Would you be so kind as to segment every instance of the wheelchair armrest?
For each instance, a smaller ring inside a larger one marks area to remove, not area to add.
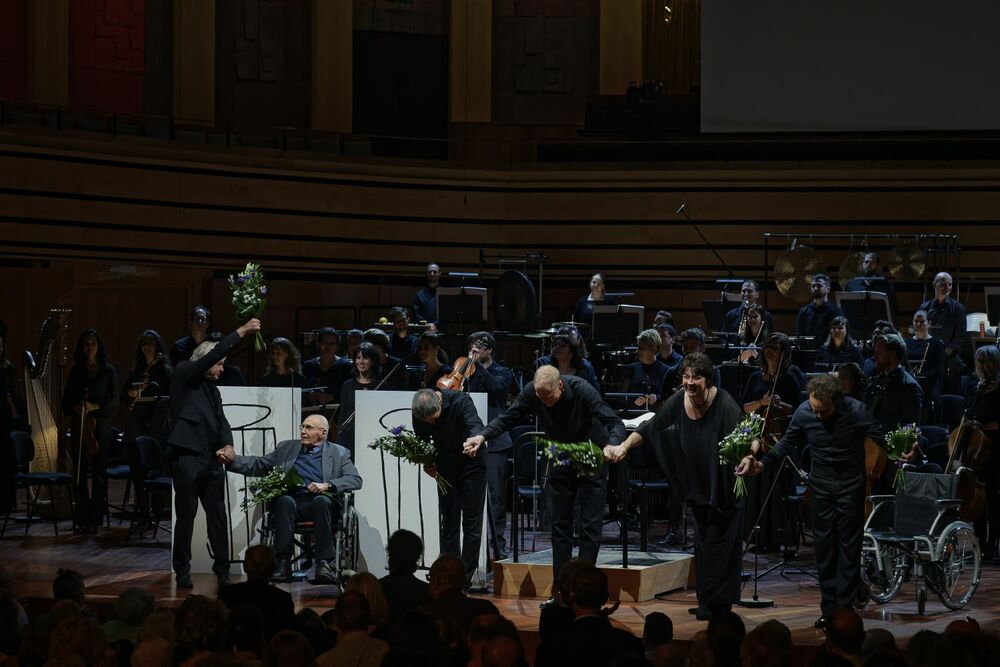
[[[895,495],[873,495],[868,497],[868,499],[874,507],[886,502],[894,502],[896,497]]]
[[[960,507],[964,502],[960,499],[936,499],[935,502],[939,509],[945,509],[955,507]]]

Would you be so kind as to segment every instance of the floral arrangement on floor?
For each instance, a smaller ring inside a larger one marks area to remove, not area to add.
[[[893,486],[900,492],[904,491],[905,479],[903,472],[903,465],[907,462],[902,457],[912,451],[913,444],[917,441],[920,435],[920,431],[916,424],[911,423],[888,432],[885,437],[885,445],[887,457],[896,464],[897,468]]]
[[[230,275],[228,281],[232,294],[232,303],[236,310],[236,316],[241,322],[253,317],[260,317],[266,307],[268,290],[264,282],[264,277],[259,264],[248,262],[242,273],[235,275]],[[266,350],[266,344],[259,330],[255,336],[255,350]]]
[[[437,466],[438,452],[432,443],[420,437],[416,433],[401,424],[390,429],[388,435],[381,436],[367,446],[372,449],[378,449],[411,463],[423,466]],[[439,474],[435,477],[439,491],[442,495],[447,494],[450,484]]]
[[[258,505],[268,503],[296,489],[305,487],[305,481],[295,469],[291,468],[286,471],[280,467],[275,467],[266,476],[249,478],[245,487],[241,488],[240,492],[246,491],[250,494],[241,501],[241,509],[246,511]]]
[[[736,467],[747,456],[753,452],[753,443],[761,437],[764,419],[759,414],[750,414],[741,421],[719,444],[719,456],[720,464]],[[743,477],[737,475],[733,490],[737,501],[747,495],[746,481]]]
[[[535,441],[542,446],[544,454],[551,464],[558,467],[570,467],[577,475],[587,477],[594,477],[602,471],[605,459],[602,449],[590,441],[571,443],[563,443],[538,437]]]

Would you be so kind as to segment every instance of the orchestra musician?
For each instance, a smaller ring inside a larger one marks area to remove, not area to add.
[[[914,313],[912,324],[913,336],[905,340],[907,351],[908,368],[918,381],[924,393],[924,403],[920,423],[939,423],[940,401],[945,365],[945,348],[943,342],[930,334],[927,311],[919,310]]]
[[[160,335],[154,330],[149,329],[142,332],[137,340],[134,364],[125,382],[119,397],[121,401],[130,407],[125,429],[125,443],[131,443],[139,435],[151,435],[158,438],[163,425],[162,420],[167,414],[161,409],[156,409],[155,403],[138,403],[138,398],[166,396],[169,390],[173,368],[166,354],[165,345]]]
[[[656,328],[663,324],[668,324],[672,326],[674,325],[674,319],[672,313],[664,309],[665,310],[658,310],[654,317],[653,327]]]
[[[552,338],[550,354],[539,357],[535,362],[534,366],[535,370],[547,365],[556,367],[561,375],[576,376],[588,382],[593,387],[600,392],[600,385],[592,364],[586,359],[581,351],[583,346],[578,334],[575,338],[570,332],[563,333],[564,330],[569,329],[576,331],[575,327],[562,327],[556,335]]]
[[[877,252],[870,251],[864,254],[859,267],[860,275],[848,281],[845,287],[845,291],[854,292],[872,291],[885,293],[888,298],[890,313],[898,313],[894,286],[888,279],[880,274],[880,257]]]
[[[843,395],[839,379],[831,374],[812,377],[808,385],[809,399],[797,408],[782,438],[759,461],[751,455],[743,459],[736,470],[736,475],[754,475],[781,465],[785,457],[801,450],[807,445],[811,447],[810,483],[812,492],[813,528],[821,597],[821,616],[816,622],[816,627],[823,627],[835,607],[850,607],[856,602],[861,581],[860,571],[864,499],[866,478],[864,441],[866,437],[880,437],[882,430],[861,402]]]
[[[919,423],[924,399],[924,395],[919,383],[901,364],[907,359],[906,345],[898,333],[879,334],[875,337],[873,358],[876,372],[870,378],[866,399],[867,406],[878,423],[887,431],[906,425]]]
[[[758,305],[759,291],[758,284],[754,280],[746,279],[741,286],[741,295],[742,301],[741,305],[729,310],[724,317],[722,331],[735,334],[740,331],[740,324],[750,308]],[[773,322],[771,313],[761,308],[761,314],[766,331],[773,331]]]
[[[481,331],[471,334],[467,339],[470,358],[476,356],[476,370],[466,381],[466,390],[471,393],[487,393],[488,417],[491,421],[506,409],[508,397],[514,386],[514,376],[512,371],[498,362],[493,356],[495,337],[488,332]],[[503,498],[506,485],[507,460],[513,445],[510,435],[505,431],[486,443],[486,474],[488,498],[494,530],[494,536],[497,561],[507,557],[505,536],[506,514]]]
[[[300,371],[301,363],[301,355],[297,348],[289,339],[282,337],[275,337],[271,342],[269,348],[269,363],[266,371],[259,379],[257,385],[263,387],[297,387],[302,388],[308,386],[307,380]]]
[[[607,444],[616,445],[625,438],[625,429],[621,420],[605,402],[591,384],[577,376],[562,376],[554,366],[544,365],[536,369],[533,381],[526,384],[508,409],[489,423],[479,435],[466,440],[464,447],[471,451],[535,415],[539,429],[551,440],[564,443],[576,443],[588,440],[600,446]],[[606,489],[607,465],[597,477],[579,476],[569,466],[551,466],[548,480],[550,517],[552,522],[553,580],[557,580],[561,568],[572,556],[575,509],[579,504],[579,556],[595,564],[599,548]],[[543,606],[554,604],[550,599]]]
[[[944,344],[946,361],[942,389],[945,394],[961,394],[961,377],[963,369],[962,355],[970,353],[968,338],[966,334],[966,307],[951,296],[953,281],[952,276],[946,272],[940,272],[934,276],[933,285],[936,293],[933,298],[922,303],[919,308],[926,312],[930,325]]]
[[[106,469],[113,434],[111,420],[117,406],[118,391],[116,369],[108,362],[105,346],[97,331],[91,328],[82,332],[77,340],[73,355],[74,363],[67,377],[62,400],[63,413],[70,417],[71,433],[70,451],[73,461],[76,524],[74,528],[77,532],[96,533],[105,513],[108,483]],[[88,475],[91,482],[88,490]]]
[[[351,376],[352,366],[350,359],[337,355],[339,339],[339,333],[331,327],[324,327],[318,331],[318,346],[319,356],[303,362],[302,373],[306,381],[306,386],[313,387],[312,397],[313,403],[318,405],[333,403],[339,400],[341,385]]]
[[[705,353],[707,341],[704,332],[698,326],[688,329],[681,333],[681,352],[684,357],[694,353]],[[666,392],[674,392],[681,388],[682,380],[681,368],[679,364],[670,370],[665,380]],[[717,367],[713,374],[712,382],[715,387],[721,387],[721,373]]]
[[[733,469],[719,465],[719,442],[735,428],[741,417],[740,408],[731,396],[712,382],[714,367],[707,355],[694,353],[686,356],[680,367],[684,390],[666,399],[653,418],[644,422],[619,445],[605,447],[605,456],[612,462],[624,461],[630,448],[648,443],[653,449],[653,454],[677,495],[690,509],[695,520],[695,559],[698,607],[690,610],[700,620],[710,620],[714,614],[730,609],[739,600],[742,551],[742,502],[735,499]]]
[[[444,358],[439,335],[432,332],[425,332],[420,336],[418,346],[419,359],[425,368],[419,384],[419,388],[434,388],[439,379],[451,373],[453,369],[450,365],[443,363]]]
[[[190,334],[175,341],[170,351],[170,364],[175,367],[182,361],[189,359],[195,348],[208,338],[208,333],[211,322],[211,311],[203,305],[197,305],[192,310],[189,317],[190,327]]]
[[[843,388],[844,395],[863,402],[866,394],[867,386],[867,377],[862,371],[860,365],[854,362],[848,362],[837,367],[835,373],[840,380]]]
[[[410,383],[410,378],[402,360],[391,355],[389,351],[390,347],[389,337],[382,329],[372,328],[364,332],[363,341],[374,345],[379,354],[379,364],[384,378],[388,378],[382,388],[383,390],[398,391],[405,391],[409,389]]]
[[[437,263],[431,262],[426,266],[426,278],[427,284],[416,293],[413,304],[413,314],[418,323],[426,322],[430,331],[437,331],[438,317],[436,295],[440,279],[440,268]]]
[[[865,361],[861,350],[849,333],[849,324],[847,318],[843,316],[837,316],[832,319],[829,326],[829,331],[825,341],[818,349],[815,360],[816,366],[821,368],[826,367],[832,369],[847,363],[855,363],[860,366]]]
[[[816,342],[824,339],[828,334],[833,319],[843,314],[839,306],[829,301],[829,294],[831,286],[831,280],[829,276],[823,273],[817,273],[812,277],[811,286],[812,302],[799,309],[796,319],[795,336],[813,337]]]
[[[417,337],[409,333],[409,317],[406,308],[397,306],[390,309],[389,320],[395,330],[390,338],[390,353],[394,356],[401,359],[406,365],[415,365],[420,362],[417,349],[418,341]]]
[[[747,308],[744,324],[736,334],[735,345],[754,349],[743,350],[740,355],[740,361],[748,361],[757,357],[757,350],[767,338],[770,333],[770,329],[765,322],[763,306],[755,305]]]
[[[438,502],[440,517],[440,553],[460,555],[465,569],[465,582],[470,583],[478,568],[484,506],[486,498],[486,450],[479,446],[466,447],[464,443],[484,429],[470,395],[464,392],[423,388],[415,393],[412,400],[413,428],[416,435],[432,442],[437,452],[436,464],[424,466],[425,471],[433,477],[442,476],[450,486],[446,493],[439,491]]]
[[[575,305],[573,312],[573,321],[591,324],[593,319],[593,306],[598,305],[615,305],[617,302],[605,294],[605,279],[603,275],[599,273],[595,273],[591,278],[590,283],[590,290],[589,294],[580,298]]]
[[[636,407],[651,410],[664,396],[665,380],[670,368],[657,358],[663,341],[657,329],[646,329],[639,334],[636,340],[638,361],[630,364],[625,368],[619,389],[623,392],[643,394],[634,401]]]
[[[970,384],[965,394],[966,404],[973,406],[965,424],[968,431],[979,429],[990,443],[991,453],[979,477],[985,487],[986,511],[974,522],[975,531],[983,548],[983,559],[993,559],[997,557],[1000,546],[1000,482],[1000,455],[997,450],[1000,445],[1000,349],[993,344],[977,348],[974,358],[975,376],[979,384]]]
[[[378,347],[364,341],[359,347],[355,354],[353,371],[351,377],[341,385],[340,406],[337,415],[338,420],[337,429],[337,436],[338,444],[348,449],[353,457],[355,446],[354,438],[356,418],[355,414],[356,406],[355,392],[360,391],[375,390],[376,388],[387,389],[385,385],[379,387],[383,374]]]
[[[5,321],[0,320],[0,511],[8,511],[15,506],[16,480],[16,458],[10,442],[10,434],[15,428],[15,424],[21,421],[25,411],[21,399],[15,366],[8,358],[6,345],[8,328]],[[23,425],[18,424],[19,428],[24,429]]]
[[[657,359],[671,368],[679,365],[683,359],[683,356],[674,350],[674,340],[677,336],[676,330],[672,324],[663,322],[654,326],[661,337],[661,343]]]
[[[363,341],[364,332],[362,330],[354,328],[347,331],[345,335],[346,345],[345,357],[350,361],[354,359],[356,351]]]

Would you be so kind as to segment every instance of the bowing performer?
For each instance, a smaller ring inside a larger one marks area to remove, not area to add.
[[[532,416],[537,418],[539,429],[551,440],[566,443],[574,443],[589,440],[600,446],[607,444],[616,445],[625,438],[625,429],[621,420],[588,382],[576,376],[560,375],[556,367],[543,365],[535,372],[533,381],[526,384],[508,409],[489,423],[480,434],[467,440],[464,447],[473,452],[486,441],[490,441]],[[550,516],[552,520],[553,580],[557,579],[561,568],[572,556],[575,507],[579,506],[579,556],[595,564],[599,549],[607,476],[607,466],[595,477],[579,476],[568,466],[551,466],[548,478]]]
[[[695,564],[697,575],[696,587],[698,606],[689,610],[700,620],[710,620],[714,614],[730,609],[739,600],[742,550],[742,502],[735,499],[733,470],[719,464],[719,442],[740,423],[741,411],[733,397],[713,383],[714,368],[710,358],[700,352],[686,355],[680,366],[683,390],[666,399],[653,418],[644,422],[619,445],[605,446],[605,456],[612,462],[624,461],[630,448],[647,444],[653,447],[653,454],[678,497],[691,511],[695,521]]]

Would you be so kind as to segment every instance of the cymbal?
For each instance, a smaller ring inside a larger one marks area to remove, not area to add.
[[[822,272],[825,266],[821,256],[816,253],[812,248],[802,245],[796,245],[779,255],[774,267],[776,288],[785,296],[795,301],[804,302],[809,300],[811,296],[811,281],[814,274]]]
[[[862,251],[849,251],[847,255],[840,265],[838,271],[838,280],[842,288],[852,279],[860,275],[860,265],[866,252]]]
[[[889,254],[887,261],[887,267],[890,274],[895,280],[917,280],[925,273],[927,266],[926,254],[920,246],[916,239],[900,240]]]
[[[572,326],[578,329],[585,329],[590,327],[590,325],[586,323],[582,322],[555,322],[550,325],[554,328],[558,327],[567,326]]]
[[[537,333],[549,335],[555,335],[558,333],[558,329],[554,328],[536,330],[536,334]]]
[[[543,331],[541,332],[525,334],[524,335],[525,338],[540,339],[544,339],[552,337],[549,333]]]

